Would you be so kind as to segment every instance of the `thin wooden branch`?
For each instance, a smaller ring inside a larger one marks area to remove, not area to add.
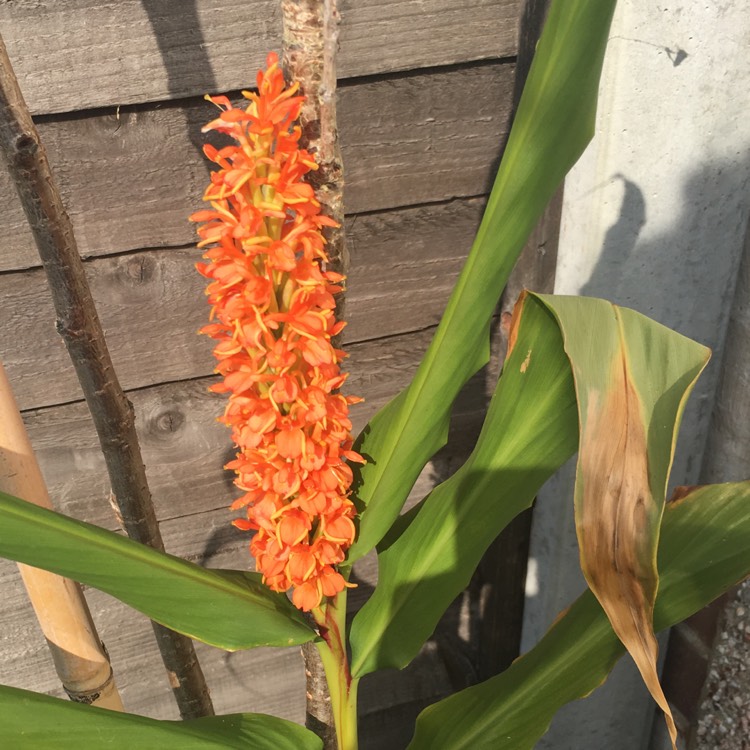
[[[42,631],[46,639],[59,677],[66,692],[72,700],[122,712],[123,706],[114,679],[108,655],[98,636],[82,591],[77,583],[46,571],[19,564],[19,570]],[[52,507],[45,484],[4,369],[0,362],[0,490],[48,509]]]
[[[79,379],[96,428],[106,463],[119,520],[131,538],[160,550],[164,548],[153,506],[137,437],[133,410],[117,379],[88,285],[71,224],[52,176],[44,149],[21,92],[3,42],[0,38],[0,143],[34,236],[48,280],[57,315],[56,326],[65,343]],[[153,622],[154,631],[181,714],[185,719],[214,714],[206,683],[189,639]]]
[[[334,219],[340,226],[325,229],[329,261],[328,268],[344,275],[348,272],[349,261],[344,232],[343,167],[339,144],[336,115],[336,58],[340,18],[335,0],[282,0],[283,36],[282,63],[288,83],[299,82],[301,92],[306,98],[299,117],[302,130],[301,145],[314,154],[319,167],[309,178],[324,213]],[[307,684],[306,726],[324,741],[324,750],[336,750],[337,742],[330,697],[322,663],[316,648],[303,646]],[[336,317],[340,320],[344,318],[345,297],[343,293],[337,297]]]
[[[305,665],[306,689],[306,727],[315,733],[323,740],[324,750],[335,750],[337,746],[337,740],[332,709],[331,699],[323,666],[319,652],[315,644],[311,642],[302,645],[301,649]]]
[[[301,93],[307,98],[299,116],[302,129],[302,145],[313,153],[319,166],[317,171],[310,174],[309,179],[323,208],[323,212],[338,222],[339,228],[325,228],[330,269],[346,275],[349,264],[344,232],[344,204],[343,200],[344,174],[339,142],[336,115],[336,54],[338,42],[340,18],[335,0],[282,0],[283,34],[282,62],[287,80],[299,82]],[[344,319],[344,294],[337,298],[337,319]]]

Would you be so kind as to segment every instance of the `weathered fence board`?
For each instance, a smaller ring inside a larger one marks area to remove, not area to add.
[[[280,48],[281,22],[277,0],[123,0],[116,2],[97,0],[60,0],[42,5],[32,0],[8,0],[0,4],[0,26],[25,96],[34,114],[68,112],[77,110],[180,98],[241,89],[253,85],[255,71],[264,64],[267,51]],[[422,0],[413,3],[400,0],[351,0],[339,3],[343,19],[340,40],[339,75],[346,78],[516,55],[519,0]]]
[[[197,643],[197,651],[217,709],[221,713],[246,710],[268,713],[299,721],[304,718],[304,683],[301,658],[297,649],[260,649],[232,654]],[[87,596],[99,633],[108,649],[127,710],[161,718],[177,718],[177,712],[171,701],[163,700],[169,691],[165,673],[160,665],[151,630],[145,618],[105,594],[89,589]],[[0,683],[31,689],[64,697],[14,564],[0,559],[0,589],[4,592],[2,649],[7,655],[0,664]],[[252,568],[252,561],[247,550],[248,536],[233,529],[228,523],[229,513],[223,508],[165,521],[161,525],[167,549],[186,557],[196,557],[186,552],[203,548],[202,540],[209,539],[210,553],[199,557],[211,567]],[[448,693],[450,685],[438,654],[429,645],[412,666],[403,672],[382,674],[363,682],[361,714],[377,714],[402,703],[427,704]],[[370,557],[360,562],[363,576],[354,579],[374,582],[376,578],[375,559]],[[365,584],[352,591],[352,605],[356,610],[363,602],[370,588]],[[407,717],[402,717],[399,730],[402,735]]]
[[[354,217],[347,223],[352,259],[348,296],[348,326],[344,340],[349,343],[406,333],[437,324],[478,225],[483,203],[477,199]],[[210,374],[213,369],[212,342],[195,332],[207,321],[208,309],[203,295],[204,281],[193,268],[201,252],[183,248],[139,252],[87,261],[86,270],[119,379],[127,390],[166,381],[185,380]],[[5,323],[0,328],[0,352],[22,409],[29,409],[81,399],[80,387],[65,349],[54,327],[54,313],[45,275],[40,268],[31,271],[0,274],[0,294],[5,312]]]
[[[222,465],[234,454],[228,430],[216,422],[224,401],[206,391],[212,369],[211,342],[194,334],[207,317],[202,281],[191,266],[199,257],[187,215],[198,208],[209,170],[199,152],[203,139],[199,129],[215,112],[199,95],[249,87],[268,50],[279,46],[280,24],[276,0],[59,0],[55,3],[9,0],[0,3],[0,27],[38,125],[71,217],[118,375],[134,405],[143,452],[167,551],[211,567],[251,568],[247,536],[233,528],[228,503],[237,493]],[[368,399],[352,411],[356,430],[408,382],[428,344],[477,227],[507,129],[511,105],[520,0],[338,0],[343,16],[339,64],[339,120],[346,170],[347,233],[352,259],[348,288],[348,391]],[[69,360],[57,333],[44,275],[8,175],[0,168],[0,194],[4,199],[4,242],[0,249],[0,349],[57,508],[110,529],[116,526],[99,445]],[[266,649],[230,654],[198,644],[198,652],[218,712],[261,711],[301,721],[304,715],[304,684],[298,651]],[[95,619],[109,649],[127,708],[146,715],[177,718],[147,620],[97,591],[87,591]],[[388,672],[365,681],[362,687],[363,749],[404,747],[415,711],[451,691],[450,677],[433,642],[404,673]],[[0,653],[0,682],[62,695],[44,644],[12,563],[0,561],[3,602]],[[426,467],[411,494],[414,502],[465,460],[481,421],[490,376],[478,375],[458,401],[452,432],[455,440]],[[378,578],[373,555],[357,563],[349,605],[360,607]]]
[[[346,207],[349,214],[485,194],[488,189],[507,126],[514,68],[505,62],[427,75],[408,75],[393,80],[370,82],[340,90],[340,125],[347,180]],[[199,128],[215,114],[212,106],[203,101],[192,101],[184,109],[171,105],[126,113],[60,120],[40,123],[40,132],[73,223],[83,257],[116,253],[140,248],[188,245],[195,241],[195,228],[186,221],[189,214],[202,206],[201,197],[208,180],[207,161],[196,152],[203,139]],[[5,204],[3,225],[5,241],[0,249],[0,271],[37,266],[39,262],[24,216],[6,170],[0,170],[0,192]]]
[[[269,713],[300,722],[304,717],[304,683],[302,660],[298,649],[261,649],[230,653],[197,643],[197,651],[218,712],[248,711]],[[86,593],[98,630],[109,651],[118,684],[128,711],[160,718],[178,718],[176,708],[163,698],[170,693],[166,675],[160,665],[151,629],[146,618],[102,593],[89,589]],[[65,697],[49,659],[47,648],[27,600],[15,564],[2,560],[0,564],[0,585],[4,593],[3,624],[3,648],[9,653],[0,665],[0,683]],[[446,674],[434,649],[428,646],[412,667],[398,674],[380,675],[364,682],[361,689],[363,718],[409,701],[431,702],[450,691]],[[236,559],[229,564],[239,565]]]
[[[161,521],[226,506],[233,495],[230,476],[220,468],[233,456],[229,431],[215,420],[223,408],[223,398],[207,392],[208,379],[158,385],[128,393],[134,406],[141,445],[158,516]],[[108,504],[109,484],[97,439],[84,402],[59,406],[25,413],[26,424],[56,508],[75,517],[109,528],[115,528],[114,517]],[[364,396],[367,400],[353,409],[354,429],[359,430],[374,413],[408,383],[434,331],[427,331],[391,338],[385,347],[379,340],[351,347],[351,377],[346,391]],[[481,410],[484,396],[480,389],[468,389],[459,412],[470,417]],[[464,452],[464,444],[453,449]]]
[[[229,477],[220,468],[231,451],[227,431],[213,419],[222,400],[206,392],[206,379],[157,386],[130,393],[138,418],[144,452],[167,550],[210,567],[252,568],[252,560],[247,549],[249,537],[230,526],[232,514],[226,506],[233,493]],[[26,422],[58,508],[111,529],[115,524],[108,503],[108,487],[100,451],[84,404],[78,403],[27,412]],[[266,712],[300,721],[304,714],[303,680],[297,651],[261,650],[229,654],[198,644],[198,651],[218,712],[249,710]],[[99,631],[110,651],[127,710],[164,718],[177,718],[146,620],[102,593],[87,592]],[[365,747],[382,747],[381,724],[388,715],[389,747],[405,746],[412,720],[419,709],[447,694],[452,689],[439,653],[429,643],[422,655],[404,672],[382,674],[362,686],[362,729],[373,741]],[[4,594],[0,682],[61,695],[44,645],[12,564],[0,560],[0,585]],[[352,392],[366,393],[369,402],[356,407],[356,428],[407,382],[433,331],[428,331],[390,338],[385,348],[380,340],[353,347]],[[485,391],[482,374],[469,386],[458,408],[457,432],[475,432],[481,419]],[[428,465],[414,488],[414,500],[426,495],[446,465],[458,466],[470,448],[468,439],[458,439],[440,455],[440,466]],[[354,580],[359,584],[350,597],[353,609],[362,606],[377,578],[376,563],[371,555],[356,565]]]

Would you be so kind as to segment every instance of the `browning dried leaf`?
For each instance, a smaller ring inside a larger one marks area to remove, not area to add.
[[[582,568],[590,587],[607,614],[614,630],[632,656],[651,694],[664,712],[672,741],[676,743],[676,730],[671,712],[659,682],[656,664],[658,647],[653,628],[653,613],[658,581],[654,527],[660,523],[661,511],[653,497],[649,483],[646,434],[639,396],[628,376],[626,362],[623,356],[615,359],[607,392],[590,394],[582,437],[579,464],[579,479],[583,489],[576,508],[576,520]]]
[[[512,318],[509,324],[508,339],[506,354],[506,361],[510,356],[513,349],[517,338],[525,301],[528,295],[527,290],[523,290],[514,306]]]
[[[705,485],[691,485],[689,486],[677,486],[668,501],[669,505],[677,504]]]

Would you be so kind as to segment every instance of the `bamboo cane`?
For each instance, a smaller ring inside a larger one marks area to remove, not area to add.
[[[80,586],[72,580],[19,563],[20,573],[43,633],[50,649],[57,673],[67,694],[73,701],[121,711],[123,707],[115,682],[107,653],[98,636]],[[0,490],[48,509],[52,509],[51,502],[4,369],[0,362]]]

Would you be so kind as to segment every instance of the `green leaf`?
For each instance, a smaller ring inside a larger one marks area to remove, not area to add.
[[[558,185],[593,136],[599,78],[615,0],[564,0],[552,4],[480,229],[433,340],[410,386],[375,416],[359,438],[356,448],[369,459],[358,475],[356,495],[363,506],[358,538],[349,550],[348,561],[353,562],[371,550],[380,541],[395,520],[422,466],[445,443],[451,406],[462,385],[488,360],[490,320],[507,278],[527,238]]]
[[[429,636],[446,608],[467,584],[485,549],[514,516],[529,506],[543,481],[575,451],[579,430],[575,410],[577,396],[580,421],[579,479],[576,498],[583,562],[590,561],[590,547],[601,554],[586,570],[600,585],[590,584],[603,598],[611,618],[627,624],[643,638],[652,627],[652,607],[635,596],[651,581],[650,594],[656,591],[656,544],[665,490],[680,415],[689,391],[708,358],[708,349],[638,314],[603,300],[524,294],[516,307],[510,339],[511,350],[474,452],[463,467],[435,490],[397,528],[401,534],[379,553],[379,582],[372,597],[355,617],[351,633],[353,675],[360,677],[378,668],[406,666]],[[660,692],[654,665],[649,675],[648,659],[656,655],[656,645],[648,654],[630,630],[618,628],[638,658],[651,691]],[[629,600],[622,592],[635,592]],[[581,500],[584,485],[589,493]]]
[[[230,651],[261,646],[286,646],[304,643],[317,637],[298,611],[283,595],[272,592],[263,584],[258,574],[229,570],[208,570],[176,557],[155,550],[114,533],[42,508],[0,492],[0,556],[50,571],[105,591],[156,621],[190,637]]]
[[[465,464],[452,477],[435,489],[409,518],[409,526],[379,556],[379,581],[373,595],[356,616],[351,629],[352,671],[356,678],[383,667],[404,667],[417,653],[452,600],[464,589],[486,548],[509,521],[531,503],[541,485],[576,449],[578,429],[573,383],[558,326],[547,308],[534,297],[527,297],[516,333],[512,333],[515,343],[504,368],[475,449]]]
[[[657,672],[658,645],[653,630],[653,611],[659,579],[656,561],[660,524],[681,414],[690,391],[711,355],[708,349],[635,312],[601,300],[572,297],[539,296],[558,321],[572,369],[579,412],[580,435],[575,490],[575,515],[582,570],[589,586],[607,614],[614,629],[634,659],[651,694],[665,713],[674,744],[677,733]]]
[[[323,742],[310,731],[289,721],[263,714],[235,714],[184,721],[163,721],[74,703],[10,687],[0,686],[0,735],[12,750],[77,750],[81,748],[106,748],[110,750],[125,750],[157,748],[161,750],[209,750],[213,749],[258,750],[320,750]]]
[[[473,750],[489,746],[495,750],[530,750],[546,731],[556,711],[569,702],[586,696],[603,682],[625,650],[593,595],[587,591],[553,626],[536,647],[517,660],[502,674],[454,695],[428,708],[420,714],[409,750]],[[657,631],[669,627],[685,619],[750,574],[750,481],[682,490],[677,495],[680,499],[668,505],[663,520],[658,557],[661,578],[654,616]]]

